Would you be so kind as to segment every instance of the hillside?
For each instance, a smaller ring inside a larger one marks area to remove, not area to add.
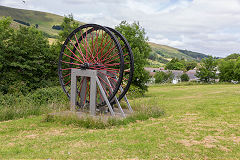
[[[38,24],[38,29],[48,34],[53,36],[58,34],[58,30],[52,29],[53,24],[54,25],[59,25],[61,24],[63,20],[63,16],[58,15],[45,12],[36,11],[30,10],[19,9],[2,6],[0,6],[0,17],[5,16],[11,16],[13,20],[14,19],[15,19],[12,24],[13,28],[18,28],[21,24],[17,22],[15,22],[17,19],[17,21],[21,21],[27,24],[29,23],[32,26],[36,26],[34,25]],[[207,55],[200,53],[190,51],[186,50],[182,50],[164,45],[149,42],[150,47],[151,45],[152,51],[150,54],[149,61],[149,65],[158,67],[163,65],[165,64],[173,58],[177,58],[181,59],[183,58],[188,61],[198,61],[207,56]],[[84,24],[83,22],[79,22],[80,24]],[[51,43],[55,39],[51,39]]]
[[[182,50],[168,46],[154,43],[150,42],[149,43],[150,47],[152,48],[152,52],[150,53],[150,57],[148,57],[152,60],[157,61],[161,63],[166,63],[173,58],[177,58],[182,59],[182,58],[188,61],[199,61],[203,58],[208,56],[206,55],[201,53],[189,51],[187,50]]]
[[[12,8],[3,6],[0,6],[0,17],[5,16],[5,17],[10,16],[14,19],[30,23],[31,26],[36,26],[34,25],[38,24],[38,29],[51,35],[57,35],[58,31],[58,30],[51,29],[53,25],[59,25],[62,23],[63,19],[63,17],[58,15],[44,12],[28,10]],[[20,23],[14,22],[14,26],[15,25]],[[80,22],[78,23],[82,24],[84,23]]]
[[[177,50],[185,54],[194,58],[198,60],[200,60],[208,56],[206,55],[201,53],[189,51],[187,50]]]

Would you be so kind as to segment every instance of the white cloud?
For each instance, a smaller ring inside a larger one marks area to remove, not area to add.
[[[216,56],[225,56],[228,54],[235,52],[240,52],[240,0],[113,0],[62,0],[58,1],[40,0],[26,0],[26,4],[23,4],[21,0],[0,0],[0,5],[5,5],[15,7],[45,11],[62,15],[72,13],[79,20],[88,23],[98,23],[103,25],[112,27],[118,24],[123,20],[126,20],[130,22],[137,21],[144,27],[150,40],[159,43],[190,50],[212,54]]]

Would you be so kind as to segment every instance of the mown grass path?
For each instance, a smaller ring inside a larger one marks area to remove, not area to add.
[[[142,121],[124,126],[100,130],[92,130],[63,125],[59,124],[42,122],[43,117],[41,116],[22,119],[12,121],[0,122],[0,159],[11,158],[18,158],[69,159],[125,159],[129,158],[136,159],[194,159],[240,159],[240,85],[194,85],[192,86],[156,86],[150,87],[148,92],[145,97],[132,100],[131,104],[136,107],[142,105],[159,107],[165,110],[165,115],[157,119],[151,119],[146,121]]]

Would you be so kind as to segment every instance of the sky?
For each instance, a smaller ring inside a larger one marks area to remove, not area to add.
[[[113,27],[117,25],[122,21],[125,20],[130,23],[138,21],[145,30],[150,41],[160,44],[167,45],[181,49],[185,49],[220,57],[224,57],[232,53],[240,53],[240,0],[60,0],[56,1],[46,0],[25,0],[25,4],[22,0],[0,0],[0,5],[11,7],[49,12],[60,15],[67,15],[72,13],[75,19],[87,23],[95,23],[106,26]]]

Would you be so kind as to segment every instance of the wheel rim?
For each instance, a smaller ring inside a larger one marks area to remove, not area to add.
[[[130,86],[132,81],[134,70],[134,60],[132,51],[130,46],[128,42],[124,36],[121,33],[114,29],[109,27],[105,27],[107,28],[118,38],[118,42],[119,41],[122,48],[124,60],[124,64],[123,79],[120,87],[124,88],[123,89],[123,91],[119,90],[118,95],[118,100],[120,101],[125,95],[129,89]],[[112,83],[114,83],[113,81]]]
[[[60,83],[64,91],[70,99],[71,69],[74,68],[86,70],[98,70],[98,77],[101,83],[109,101],[111,101],[117,93],[123,79],[124,63],[123,53],[120,45],[115,35],[111,33],[108,29],[102,26],[94,24],[87,24],[77,28],[71,33],[63,44],[59,58],[59,63],[58,70]],[[82,107],[90,102],[90,78],[83,78],[79,77],[77,81],[77,104]],[[105,105],[102,94],[100,92],[99,88],[97,88],[97,105]],[[113,81],[117,84],[113,86],[109,84],[107,79]]]

